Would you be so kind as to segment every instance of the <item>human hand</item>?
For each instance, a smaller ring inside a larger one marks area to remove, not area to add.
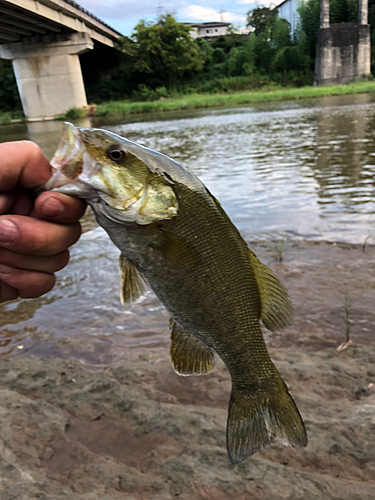
[[[46,182],[51,175],[51,168],[41,149],[34,143],[27,141],[0,143],[0,303],[20,297],[25,298],[38,297],[52,289],[55,283],[55,272],[61,269],[68,263],[69,257],[68,248],[77,241],[81,233],[81,228],[78,219],[83,215],[86,205],[82,200],[54,192],[44,192],[35,201],[27,191]]]

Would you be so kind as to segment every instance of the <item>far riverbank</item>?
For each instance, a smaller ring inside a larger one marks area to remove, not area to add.
[[[88,115],[102,117],[114,117],[119,116],[124,117],[139,114],[157,113],[169,111],[189,110],[220,107],[227,107],[245,104],[279,101],[296,100],[307,98],[323,97],[343,95],[350,95],[375,92],[375,81],[357,81],[342,85],[333,85],[321,87],[308,86],[296,88],[274,87],[268,87],[261,90],[232,93],[212,94],[193,94],[170,98],[163,98],[156,101],[147,101],[139,102],[127,100],[121,101],[109,101],[96,105],[90,105],[85,109],[72,108],[64,114],[45,119],[70,120],[81,118]],[[25,121],[20,110],[0,114],[0,125]]]
[[[161,100],[148,102],[116,101],[111,101],[105,102],[97,106],[95,116],[124,116],[128,115],[168,111],[189,110],[204,108],[209,108],[274,101],[289,100],[295,100],[307,98],[356,94],[363,93],[375,92],[375,81],[358,81],[343,85],[333,85],[321,87],[308,86],[297,88],[280,88],[257,91],[241,92],[230,94],[194,94],[182,96],[178,98],[166,98]],[[69,114],[74,114],[72,109],[65,115],[59,118],[64,119],[69,118]],[[70,116],[73,118],[79,117],[77,116]]]

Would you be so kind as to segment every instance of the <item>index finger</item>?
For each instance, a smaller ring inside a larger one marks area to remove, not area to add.
[[[0,144],[0,191],[8,191],[19,185],[27,189],[35,187],[46,182],[51,177],[51,167],[47,159],[41,149],[34,143],[30,141],[16,141],[14,142],[8,142]]]
[[[54,222],[65,223],[73,223],[79,220],[83,215],[86,208],[86,204],[83,200],[52,191],[48,191],[41,194],[35,201],[34,210],[31,215],[40,218],[47,219]]]

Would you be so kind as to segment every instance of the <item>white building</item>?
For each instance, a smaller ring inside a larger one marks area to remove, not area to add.
[[[275,7],[279,13],[279,17],[288,21],[290,25],[291,29],[291,37],[295,32],[299,22],[299,15],[297,10],[300,0],[285,0]]]
[[[184,23],[191,27],[190,35],[194,38],[203,38],[210,39],[222,35],[226,35],[230,23],[224,22],[206,22],[202,23]]]

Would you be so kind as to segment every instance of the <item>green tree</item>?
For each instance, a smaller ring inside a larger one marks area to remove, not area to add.
[[[330,3],[330,23],[355,22],[358,20],[358,0],[332,0]]]
[[[11,61],[5,60],[0,59],[0,111],[12,111],[16,109],[21,109],[21,103],[18,91],[15,77]]]
[[[320,27],[320,0],[303,0],[300,4],[298,8],[300,19],[300,28],[305,34],[308,41],[309,54],[312,59],[315,59],[316,43],[317,37],[317,33]]]
[[[226,35],[222,35],[214,38],[210,43],[214,49],[218,48],[223,50],[227,54],[235,47],[239,47],[243,45],[243,40],[242,35],[235,32],[233,27],[234,26],[230,25],[227,30]]]
[[[272,63],[272,70],[277,73],[302,72],[306,72],[309,68],[309,59],[307,55],[301,49],[301,47],[297,45],[298,46],[288,46],[284,47],[277,51],[277,52]]]
[[[246,40],[241,47],[234,47],[230,52],[227,64],[228,72],[228,76],[239,76],[250,75],[254,73],[255,69],[255,34]]]
[[[271,27],[267,26],[265,30],[263,31],[257,36],[254,34],[250,36],[254,36],[254,42],[255,64],[257,71],[261,74],[265,74],[269,73],[270,68],[274,55],[276,51],[272,46],[271,39]]]
[[[166,15],[156,24],[146,23],[141,19],[131,37],[124,37],[120,40],[121,50],[130,57],[132,70],[143,83],[154,88],[161,86],[167,86],[177,81],[191,77],[201,71],[208,56],[191,37],[189,33],[189,27],[176,21],[171,15]]]
[[[278,14],[278,9],[272,9],[268,7],[258,7],[247,12],[247,26],[250,26],[254,28],[254,32],[257,36],[264,32],[267,27],[268,26],[272,25],[276,18]]]
[[[271,38],[272,44],[274,48],[279,49],[291,45],[290,26],[289,22],[281,18],[277,15],[273,21],[271,25]]]

